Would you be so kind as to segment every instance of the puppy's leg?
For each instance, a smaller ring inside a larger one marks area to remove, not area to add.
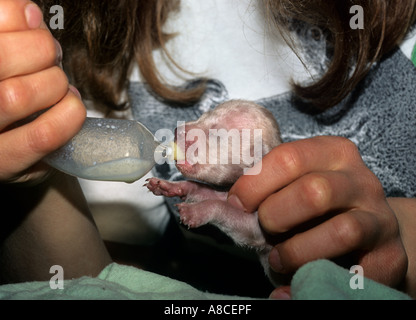
[[[214,225],[231,237],[238,245],[250,247],[258,250],[262,250],[267,246],[266,241],[258,221],[257,214],[250,214],[239,210],[230,205],[226,201],[220,200],[206,200],[195,203],[182,203],[177,205],[180,215],[182,223],[191,228],[196,228],[209,223]]]
[[[207,200],[207,199],[224,200],[227,198],[227,193],[217,191],[203,184],[195,182],[187,181],[174,181],[174,182],[163,180],[156,178],[150,178],[145,185],[146,187],[156,195],[162,195],[168,197],[179,197],[183,200],[187,202],[197,202]]]

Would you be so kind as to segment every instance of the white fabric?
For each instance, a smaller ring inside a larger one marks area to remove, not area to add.
[[[400,46],[401,49],[404,54],[410,59],[414,48],[416,44],[416,27],[404,40]]]

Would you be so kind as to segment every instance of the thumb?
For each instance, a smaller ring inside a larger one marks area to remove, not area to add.
[[[34,3],[30,1],[26,0],[0,0],[0,33],[5,32],[13,32],[24,31],[30,29],[35,29],[39,28],[47,29],[46,25],[43,21],[43,16],[42,12],[38,6]]]

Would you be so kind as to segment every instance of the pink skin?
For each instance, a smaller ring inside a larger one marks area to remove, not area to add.
[[[190,228],[197,228],[208,223],[214,225],[232,238],[237,245],[254,249],[258,254],[261,262],[272,283],[277,284],[274,280],[277,275],[271,271],[268,261],[269,253],[273,247],[267,241],[258,221],[257,213],[251,214],[240,210],[231,205],[227,201],[228,192],[215,190],[212,185],[229,187],[244,173],[244,165],[238,164],[204,164],[196,163],[192,165],[185,161],[185,163],[177,164],[177,168],[185,177],[202,182],[187,181],[171,182],[155,178],[148,179],[145,186],[156,195],[162,195],[168,197],[179,197],[183,202],[177,205],[180,216],[181,222]],[[263,108],[248,101],[230,101],[219,106],[196,121],[185,124],[185,131],[180,134],[186,134],[192,128],[197,128],[207,132],[213,128],[223,128],[230,129],[230,121],[233,127],[246,128],[256,128],[260,127],[263,131],[263,155],[281,143],[277,124],[272,116]],[[192,144],[201,142],[196,139],[191,139],[185,142],[185,153]]]

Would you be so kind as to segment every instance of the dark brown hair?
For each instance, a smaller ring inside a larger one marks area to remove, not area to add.
[[[114,109],[122,108],[121,95],[126,86],[133,61],[137,61],[143,79],[155,93],[163,99],[183,103],[191,102],[197,100],[203,92],[203,86],[187,91],[183,91],[166,84],[158,72],[152,54],[153,49],[160,48],[170,57],[165,49],[165,43],[172,35],[163,33],[162,28],[169,14],[178,9],[179,0],[90,0],[84,1],[62,0],[37,0],[46,15],[50,6],[57,4],[64,8],[65,18],[65,28],[54,33],[55,37],[60,41],[64,50],[64,67],[81,93],[99,103]],[[403,38],[415,20],[416,0],[262,0],[267,17],[284,34],[289,45],[293,44],[287,32],[287,26],[296,20],[321,28],[328,36],[326,40],[332,51],[330,62],[324,75],[314,83],[303,86],[299,84],[293,84],[294,91],[300,98],[309,102],[319,111],[330,108],[342,100],[365,76],[373,63],[392,50]],[[351,29],[349,23],[351,18],[350,9],[353,5],[360,5],[364,11],[364,29]]]
[[[186,91],[170,86],[164,82],[157,70],[152,53],[154,49],[160,48],[165,51],[165,42],[174,35],[162,33],[162,28],[170,13],[179,9],[179,0],[90,0],[84,1],[62,0],[34,0],[43,10],[46,21],[49,17],[49,8],[54,5],[60,5],[64,11],[64,29],[50,30],[62,45],[64,56],[63,65],[72,82],[80,91],[83,96],[111,109],[122,109],[127,105],[122,95],[127,85],[133,62],[137,62],[141,74],[144,80],[155,94],[163,99],[183,103],[187,103],[198,100],[203,91],[203,86]],[[182,71],[179,66],[174,65]]]
[[[374,62],[379,60],[399,44],[415,21],[416,13],[416,0],[276,0],[262,0],[270,19],[276,22],[276,26],[281,29],[288,43],[294,48],[293,42],[288,34],[288,26],[294,21],[299,20],[320,28],[328,35],[326,39],[331,50],[330,62],[324,75],[314,83],[303,86],[299,84],[293,84],[294,92],[301,98],[312,103],[318,110],[325,110],[339,103],[366,75]],[[364,11],[364,29],[352,29],[349,24],[353,16],[350,12],[350,8],[354,5],[359,5]]]

